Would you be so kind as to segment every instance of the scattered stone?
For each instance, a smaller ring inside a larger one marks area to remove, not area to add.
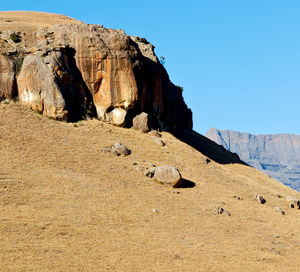
[[[165,146],[165,143],[159,138],[155,136],[152,136],[152,138],[154,141],[156,143],[161,146]]]
[[[266,200],[260,195],[254,195],[254,198],[257,199],[258,202],[262,204],[265,204],[266,202]]]
[[[214,211],[215,213],[220,214],[225,214],[229,216],[232,215],[227,211],[225,211],[222,207],[218,206],[217,206]]]
[[[236,198],[238,200],[242,200],[242,198],[238,196],[234,195],[233,198]]]
[[[122,155],[120,156],[126,156],[130,154],[130,150],[126,149],[128,148],[122,144],[118,142],[116,142],[113,146],[109,147],[104,147],[102,150],[102,152],[106,153],[110,153],[116,156]]]
[[[170,185],[173,187],[178,187],[181,185],[182,181],[182,177],[178,169],[175,167],[171,165],[165,165],[163,166],[159,166],[155,168],[154,178],[159,182],[163,184]]]
[[[212,161],[208,158],[206,158],[205,162],[206,160],[206,164],[210,163]]]
[[[161,211],[157,209],[154,209],[151,211],[157,213],[162,214],[162,212]]]
[[[275,195],[279,198],[281,198],[283,197],[279,194],[277,194]]]
[[[295,206],[293,202],[290,202],[289,205],[290,208],[295,208]]]
[[[133,118],[133,128],[137,130],[144,132],[142,133],[146,133],[150,130],[151,126],[151,123],[148,114],[144,112],[142,112],[142,113],[138,115]]]
[[[136,166],[138,164],[135,162],[131,165]]]
[[[127,148],[127,147],[119,142],[116,142],[111,148],[113,152],[116,151],[119,155],[124,156],[126,156],[130,154],[130,150],[128,149]]]
[[[174,257],[174,259],[183,259],[181,256],[176,254]]]
[[[173,190],[169,192],[173,193],[171,194],[180,194],[180,192],[178,191]]]
[[[151,136],[159,137],[160,139],[161,135],[158,131],[154,130],[151,130],[151,131],[147,133]]]
[[[152,167],[151,169],[145,171],[145,176],[150,177],[148,178],[152,178],[154,176],[156,169],[156,167]]]
[[[221,214],[225,211],[224,210],[223,208],[218,206],[218,207],[215,208],[215,212],[219,214]]]
[[[300,208],[300,200],[295,197],[291,196],[287,196],[286,199],[286,200],[290,202],[289,206],[290,205],[291,205],[292,202],[295,208],[296,206],[299,210]]]
[[[285,215],[285,212],[281,210],[281,208],[277,206],[276,205],[275,210],[277,210],[280,214]]]

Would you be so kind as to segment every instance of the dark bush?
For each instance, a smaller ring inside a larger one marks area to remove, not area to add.
[[[18,34],[14,33],[13,32],[10,36],[11,40],[16,43],[17,43],[21,42],[21,38]]]

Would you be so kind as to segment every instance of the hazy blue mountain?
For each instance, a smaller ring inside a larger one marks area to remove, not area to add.
[[[280,181],[286,185],[300,192],[300,135],[285,134],[263,135],[254,135],[247,133],[242,133],[237,131],[223,130],[212,128],[206,133],[206,137],[223,146],[230,151],[238,154],[241,160],[271,176],[271,177]]]

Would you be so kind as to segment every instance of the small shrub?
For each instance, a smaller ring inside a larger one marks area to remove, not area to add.
[[[23,64],[24,58],[20,58],[16,60],[16,73],[19,74],[21,70]]]
[[[182,93],[184,89],[182,86],[180,86],[176,85],[178,86],[176,86],[178,90],[179,89]]]
[[[12,56],[14,60],[15,67],[15,71],[17,75],[19,74],[22,68],[23,63],[24,59],[24,52],[20,51],[13,55]]]
[[[40,115],[44,114],[42,113],[44,112],[38,109],[33,111],[35,112],[35,113]]]
[[[16,43],[17,43],[21,42],[21,38],[18,34],[14,33],[13,32],[10,36],[11,40]]]

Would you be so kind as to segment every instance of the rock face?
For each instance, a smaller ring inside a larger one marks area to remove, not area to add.
[[[275,135],[253,135],[246,133],[242,133],[235,131],[224,130],[223,131],[212,128],[207,132],[206,137],[225,147],[229,151],[237,153],[243,161],[263,172],[280,181],[286,185],[296,190],[300,191],[300,135],[279,134]]]
[[[10,58],[8,56],[0,55],[0,101],[6,99],[11,99],[15,97],[16,95],[15,74],[14,68],[15,69],[14,61]]]
[[[18,33],[19,41],[6,43],[0,51],[0,64],[1,68],[0,79],[1,86],[0,93],[0,99],[9,98],[18,95],[20,101],[29,107],[55,119],[77,120],[88,114],[118,126],[131,125],[133,117],[144,111],[156,120],[156,126],[164,130],[169,127],[192,129],[192,114],[184,102],[181,91],[170,82],[167,72],[158,60],[154,52],[154,47],[143,38],[128,36],[121,30],[106,29],[101,26],[79,23],[77,24],[53,25],[35,32],[29,46],[25,41],[26,33]],[[9,37],[8,30],[0,34],[0,40]],[[15,95],[16,85],[16,80],[18,93]]]

